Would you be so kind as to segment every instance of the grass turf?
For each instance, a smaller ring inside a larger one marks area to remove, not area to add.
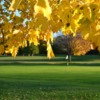
[[[43,57],[37,56],[39,57],[19,57],[15,58],[9,57],[0,57],[0,100],[100,100],[100,61],[99,56],[92,56],[74,57],[72,58],[73,62],[68,66],[67,67],[66,62],[63,56],[55,58],[51,60],[49,60],[42,56]],[[61,63],[56,63],[59,62]]]

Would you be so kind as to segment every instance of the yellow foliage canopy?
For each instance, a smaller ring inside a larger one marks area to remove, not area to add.
[[[39,13],[43,14],[47,19],[48,17],[48,20],[50,20],[50,16],[52,12],[52,10],[49,4],[48,0],[37,0],[37,1],[34,7],[35,13],[37,15]]]
[[[6,21],[8,17],[2,16],[2,19],[5,20],[5,24],[3,26],[4,31],[5,29],[5,34],[7,34],[7,32],[10,34],[8,39],[7,42],[9,50],[7,50],[15,56],[17,52],[18,47],[25,45],[27,40],[31,43],[33,42],[36,46],[37,45],[39,44],[39,40],[41,39],[47,42],[47,46],[48,56],[50,58],[54,56],[50,43],[52,41],[52,37],[51,39],[53,33],[59,31],[57,30],[62,30],[63,34],[70,34],[70,33],[74,35],[78,32],[82,33],[82,34],[84,38],[89,40],[95,44],[98,48],[100,51],[100,44],[99,40],[100,36],[100,0],[12,0],[12,2],[9,8],[9,10],[14,11],[18,8],[19,4],[21,6],[22,4],[22,7],[19,7],[20,17],[19,17],[15,15],[11,21],[10,19],[11,23],[7,22]],[[15,35],[12,35],[14,28],[22,30],[22,33],[20,32]],[[13,47],[13,45],[9,45],[10,43],[10,41],[13,41],[15,43]],[[25,26],[21,24],[26,20]],[[11,38],[11,36],[13,37],[15,38]],[[15,52],[13,51],[14,49],[15,51]],[[24,42],[21,41],[23,40]]]
[[[13,11],[17,9],[17,8],[21,2],[23,0],[12,0],[11,7],[10,5],[9,10]]]

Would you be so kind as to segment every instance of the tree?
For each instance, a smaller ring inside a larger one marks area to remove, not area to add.
[[[10,53],[13,55],[11,56],[16,56],[18,51],[18,49],[20,46],[24,46],[28,45],[26,43],[26,39],[25,28],[23,24],[22,25],[23,20],[22,18],[17,16],[15,13],[16,12],[12,12],[7,9],[10,7],[10,1],[8,0],[4,0],[6,1],[1,0],[0,5],[0,13],[1,11],[0,16],[0,27],[1,25],[0,30],[0,49],[1,47],[0,52],[1,50],[0,54],[3,54],[4,52],[6,53]]]
[[[55,53],[61,53],[59,54],[63,53],[68,55],[68,61],[70,62],[71,61],[72,49],[71,44],[73,36],[71,35],[65,35],[67,36],[62,35],[57,37],[56,37],[53,44],[53,49]]]
[[[77,56],[82,55],[84,55],[89,51],[95,48],[90,47],[92,46],[91,42],[83,39],[81,35],[82,34],[78,34],[74,37],[73,38],[71,42],[71,47],[73,56],[74,55],[79,55]]]
[[[41,41],[40,39],[39,44],[40,42],[39,47],[39,54],[47,54],[46,48],[47,48],[46,42],[45,41]]]
[[[5,24],[4,23],[3,29],[6,30],[7,34],[9,34],[8,37],[7,43],[6,45],[7,49],[2,49],[2,51],[4,51],[8,53],[10,53],[14,56],[16,56],[18,49],[18,48],[22,46],[23,47],[27,45],[26,41],[29,41],[30,44],[33,43],[36,45],[39,45],[39,40],[43,40],[46,41],[47,45],[47,54],[49,58],[54,57],[53,51],[51,45],[52,37],[53,33],[58,31],[61,30],[65,35],[68,34],[72,34],[74,35],[79,32],[80,34],[81,32],[84,39],[87,39],[91,41],[91,42],[95,44],[95,45],[98,49],[100,52],[100,40],[99,42],[100,34],[100,9],[100,0],[12,0],[12,3],[10,3],[10,0],[4,0],[6,1],[0,0],[1,2],[3,1],[2,5],[0,2],[0,11],[2,12],[4,7],[6,7],[4,11],[9,12],[7,16],[6,13],[0,14],[2,15],[2,19]],[[3,14],[8,19],[8,21],[5,21],[7,20],[3,18]],[[20,16],[17,16],[15,12],[17,11],[18,12]],[[9,26],[8,28],[6,27]]]
[[[40,51],[38,46],[37,46],[32,43],[29,45],[28,41],[27,43],[28,45],[27,46],[22,48],[21,46],[18,51],[18,55],[32,55],[33,56],[35,54],[39,54],[39,50]]]
[[[64,36],[65,35],[59,36],[55,39],[53,45],[55,46],[53,46],[55,54],[58,50],[58,53],[66,53],[67,54],[69,59],[67,60],[71,61],[71,55],[85,55],[90,49],[91,51],[91,45],[92,45],[90,41],[84,40],[81,35],[82,34],[75,34],[77,35],[73,37],[72,35],[68,35]]]
[[[35,54],[39,54],[39,47],[35,45],[32,43],[29,47],[29,53],[33,56]]]
[[[67,38],[63,35],[61,36],[59,36],[55,38],[52,46],[53,46],[54,53],[57,54],[67,54]]]

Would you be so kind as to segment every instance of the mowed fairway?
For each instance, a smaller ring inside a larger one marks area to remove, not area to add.
[[[46,57],[42,56],[35,56],[33,57],[18,57],[14,58],[10,57],[0,57],[0,100],[100,100],[100,56],[88,56],[76,57],[72,57],[72,63],[67,66],[64,56],[57,56],[56,58],[49,60]]]

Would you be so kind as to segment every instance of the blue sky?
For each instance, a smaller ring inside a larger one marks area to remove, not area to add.
[[[55,39],[58,35],[59,36],[63,35],[61,31],[59,31],[53,34],[53,35]]]

